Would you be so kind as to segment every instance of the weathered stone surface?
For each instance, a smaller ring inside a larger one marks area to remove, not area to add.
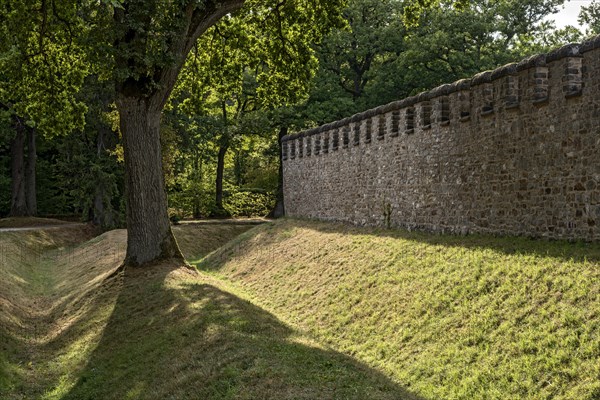
[[[304,140],[292,134],[284,139],[284,187],[287,213],[292,216],[345,221],[362,225],[386,225],[439,232],[469,233],[475,232],[592,240],[600,239],[600,72],[600,39],[596,38],[579,45],[569,45],[550,53],[484,73],[471,80],[462,80],[407,99],[391,103],[326,126],[325,130],[317,128],[306,132]]]

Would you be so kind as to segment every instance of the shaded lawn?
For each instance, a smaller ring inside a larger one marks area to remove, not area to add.
[[[64,221],[62,220],[45,218],[29,217],[22,217],[16,218],[12,217],[10,218],[4,218],[0,219],[0,228],[17,228],[36,227],[64,225],[72,224],[73,222]]]

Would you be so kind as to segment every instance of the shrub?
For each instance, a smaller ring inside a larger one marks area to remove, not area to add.
[[[229,191],[224,198],[224,208],[230,213],[232,217],[263,217],[267,215],[275,205],[276,197],[274,193],[258,189],[244,189],[236,191]]]

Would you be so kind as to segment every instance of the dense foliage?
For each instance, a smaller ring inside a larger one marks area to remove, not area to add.
[[[350,0],[340,19],[332,17],[340,2],[299,1],[282,3],[257,0],[245,3],[245,12],[234,12],[209,29],[192,45],[164,109],[160,123],[163,170],[169,199],[169,214],[178,218],[218,216],[265,216],[273,206],[278,188],[278,134],[283,129],[293,130],[325,123],[448,82],[599,32],[599,3],[595,0],[583,9],[579,20],[586,27],[557,30],[548,18],[564,0],[474,0],[466,3],[447,0],[406,2],[398,0]],[[134,7],[137,2],[103,1],[101,8],[85,1],[69,2],[34,0],[22,2],[6,0],[0,8],[0,217],[11,213],[11,176],[17,119],[37,134],[37,211],[44,215],[75,215],[107,227],[123,225],[125,212],[123,150],[115,93],[133,80],[147,82],[141,90],[157,90],[153,79],[173,63],[167,51],[175,39],[168,36],[181,26],[180,14],[160,9],[176,3],[152,2],[125,16],[123,6]],[[138,31],[142,42],[122,40],[128,22],[118,18],[148,18],[153,13],[162,16],[151,23],[154,34]],[[121,38],[116,47],[109,42]]]

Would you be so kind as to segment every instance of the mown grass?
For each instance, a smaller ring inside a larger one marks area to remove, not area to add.
[[[0,331],[2,350],[0,358],[0,399],[350,399],[398,399],[415,397],[380,373],[347,356],[323,346],[293,326],[283,323],[277,316],[229,292],[222,282],[178,264],[167,262],[150,268],[117,270],[123,257],[125,231],[113,231],[82,243],[52,238],[70,233],[82,240],[86,239],[82,232],[73,232],[71,227],[49,231],[0,233],[0,240],[12,255],[0,266],[3,306],[0,310]],[[179,226],[174,230],[185,254],[198,260],[251,226],[228,225]],[[13,256],[25,243],[27,257],[18,258]]]
[[[342,225],[294,220],[286,220],[252,229],[196,264],[200,269],[228,282],[231,290],[248,295],[252,301],[290,324],[306,331],[314,338],[387,374],[399,385],[429,399],[600,399],[600,245],[484,236],[461,237],[354,228]]]
[[[4,377],[0,386],[0,399],[38,398],[55,379],[73,367],[74,363],[55,364],[55,360],[62,355],[79,333],[88,331],[89,325],[100,321],[107,315],[97,315],[95,305],[101,303],[99,288],[107,275],[119,265],[119,257],[110,257],[107,251],[110,234],[85,246],[77,246],[80,242],[93,237],[95,233],[89,227],[83,225],[75,227],[67,227],[58,229],[0,233],[0,338],[3,345],[1,358],[0,375]],[[104,259],[95,257],[98,254],[105,254]],[[122,235],[115,240],[120,243],[123,239]],[[81,357],[80,364],[85,361]]]

